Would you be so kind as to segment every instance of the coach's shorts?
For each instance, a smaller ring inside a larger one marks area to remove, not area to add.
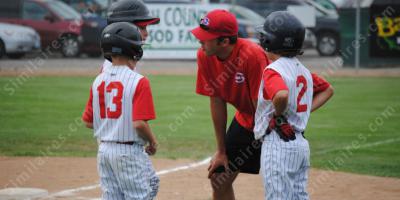
[[[255,140],[253,132],[248,130],[240,125],[235,118],[232,121],[230,126],[225,137],[226,153],[228,157],[230,170],[235,171],[240,171],[241,173],[258,174],[260,169],[260,164],[261,148],[262,144],[259,140]]]

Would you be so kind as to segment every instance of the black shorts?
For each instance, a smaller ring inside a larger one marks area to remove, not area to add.
[[[257,174],[259,173],[260,167],[261,146],[262,144],[259,140],[255,140],[253,132],[248,130],[240,125],[234,117],[225,136],[225,140],[226,152],[229,162],[229,166],[230,170],[234,171],[238,171],[242,173]]]

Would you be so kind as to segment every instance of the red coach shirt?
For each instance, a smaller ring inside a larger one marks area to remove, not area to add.
[[[231,104],[237,109],[235,117],[239,123],[248,130],[252,130],[254,125],[254,120],[255,108],[253,105],[252,100],[256,100],[258,96],[258,91],[262,76],[263,70],[269,63],[268,59],[263,49],[256,44],[245,39],[238,39],[237,43],[234,48],[229,58],[223,61],[218,60],[217,56],[206,56],[202,49],[199,49],[197,54],[198,66],[196,93],[207,96],[214,97],[219,97]]]

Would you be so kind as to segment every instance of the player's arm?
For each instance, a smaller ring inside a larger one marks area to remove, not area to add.
[[[274,106],[275,110],[274,114],[275,116],[279,116],[283,115],[283,114],[287,107],[288,103],[288,91],[286,90],[278,90],[272,100],[272,102]]]
[[[275,71],[271,69],[268,69],[263,72],[264,87],[263,94],[264,99],[271,100],[273,105],[275,109],[275,111],[274,115],[279,116],[283,115],[287,107],[288,103],[289,94],[288,93],[288,88],[286,84],[280,74]]]
[[[156,138],[151,129],[147,121],[143,120],[135,120],[133,123],[133,125],[137,132],[139,136],[149,143],[149,147],[152,147],[146,149],[149,154],[152,155],[156,153],[156,149],[158,144]]]
[[[312,103],[312,107],[311,112],[312,112],[318,109],[322,106],[333,96],[334,92],[334,90],[332,86],[329,86],[327,89],[314,95]]]
[[[133,125],[137,132],[139,136],[150,144],[146,147],[146,152],[150,155],[154,155],[156,152],[158,144],[156,138],[151,129],[148,123],[148,121],[156,118],[152,94],[150,84],[147,78],[143,77],[139,82],[136,89],[134,96],[133,101],[132,111]]]
[[[313,97],[311,112],[312,112],[318,109],[322,106],[333,96],[334,92],[334,90],[332,86],[325,80],[317,75],[313,73],[312,75],[313,83],[313,88],[314,92]]]
[[[92,129],[93,129],[93,123],[87,122],[85,122],[86,127]]]
[[[86,105],[85,110],[83,113],[82,118],[82,120],[85,124],[87,128],[89,128],[93,129],[93,111],[92,104],[93,98],[92,89],[90,89],[90,95]]]
[[[266,70],[263,75],[264,83],[264,93],[263,95],[265,99],[271,100],[275,110],[271,119],[268,127],[269,131],[275,130],[278,135],[282,139],[286,142],[290,141],[295,139],[295,133],[291,125],[287,122],[287,118],[284,114],[287,108],[288,104],[289,96],[289,92],[288,88],[286,84],[279,73],[278,73],[273,70]]]

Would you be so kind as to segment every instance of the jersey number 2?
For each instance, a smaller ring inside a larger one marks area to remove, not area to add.
[[[300,84],[302,85],[299,93],[297,97],[297,112],[303,112],[307,111],[307,104],[300,104],[300,102],[305,93],[307,89],[307,82],[304,76],[298,76],[297,78],[297,82],[296,84],[298,88],[300,85]]]
[[[100,113],[100,117],[103,119],[107,117],[108,118],[116,119],[120,117],[122,108],[123,87],[123,86],[121,82],[110,82],[105,88],[105,83],[104,81],[98,86],[97,90],[99,95]],[[116,109],[112,111],[108,106],[106,110],[105,103],[105,92],[110,93],[114,90],[117,90],[117,95],[113,96],[112,103],[115,105]]]

